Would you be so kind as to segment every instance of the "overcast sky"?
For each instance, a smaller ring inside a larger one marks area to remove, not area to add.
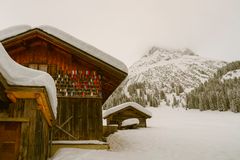
[[[0,0],[0,30],[10,26],[22,24],[28,24],[33,26],[46,25],[52,25],[92,45],[121,60],[128,66],[135,62],[153,46],[168,48],[189,48],[199,55],[216,59],[229,61],[240,60],[240,0],[14,0]]]

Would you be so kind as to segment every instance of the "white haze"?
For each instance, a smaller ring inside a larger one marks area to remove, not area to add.
[[[61,0],[63,1],[55,0],[23,0],[19,1],[9,0],[0,0],[0,29],[19,24],[27,24],[35,26],[44,25],[51,25],[71,34],[80,39],[91,44],[117,58],[121,60],[129,66],[136,61],[153,46],[172,48],[182,48],[186,47],[191,49],[199,55],[216,59],[231,61],[240,59],[240,34],[239,30],[240,26],[240,0],[142,0],[123,0],[119,1],[115,0]]]

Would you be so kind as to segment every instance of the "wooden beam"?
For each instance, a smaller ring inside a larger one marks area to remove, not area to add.
[[[66,134],[75,140],[77,140],[77,138],[72,135],[68,132],[60,127],[61,126],[55,125],[55,127],[62,131],[62,132]]]
[[[36,100],[39,105],[42,105],[43,103],[43,101],[41,97],[40,93],[36,93],[35,96]]]
[[[35,97],[38,105],[38,109],[39,107],[40,109],[43,113],[45,118],[50,126],[52,126],[51,119],[52,121],[52,119],[49,113],[48,106],[47,108],[46,104],[43,99],[42,95],[39,93],[35,93]]]
[[[17,99],[13,93],[7,93],[7,97],[14,103],[18,102],[17,101]]]
[[[45,118],[49,125],[50,126],[52,126],[52,121],[54,118],[52,111],[50,108],[50,104],[47,98],[48,97],[44,87],[32,87],[15,86],[13,87],[9,87],[5,92],[7,93],[7,97],[13,102],[16,103],[18,98],[21,99],[36,99],[38,106],[37,106],[42,112]]]
[[[68,118],[64,123],[59,126],[61,128],[65,126],[65,124],[66,124],[74,117],[72,116]],[[55,130],[54,134],[56,134],[58,130]]]
[[[29,119],[27,118],[11,118],[7,117],[5,118],[0,118],[0,122],[29,122]]]

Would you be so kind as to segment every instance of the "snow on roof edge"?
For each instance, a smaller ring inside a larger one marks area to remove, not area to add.
[[[54,27],[48,25],[44,25],[32,28],[31,26],[27,25],[19,25],[11,27],[10,27],[0,31],[0,41],[15,36],[33,29],[39,29],[62,40],[74,46],[79,49],[84,51],[99,59],[120,70],[126,73],[128,73],[128,69],[126,65],[122,62],[114,57],[113,57],[91,45],[78,39],[71,35],[65,32]]]
[[[74,141],[68,140],[55,140],[57,141],[52,141],[53,144],[106,144],[108,143],[104,142],[97,140],[72,140]]]
[[[91,45],[78,39],[71,35],[63,31],[51,26],[45,25],[37,27],[39,29],[60,39],[74,46],[79,49],[84,51],[101,60],[124,72],[127,73],[128,73],[128,69],[126,65],[124,63],[117,59]]]
[[[71,35],[63,31],[51,26],[45,25],[44,25],[37,27],[32,28],[31,26],[27,25],[16,25],[18,26],[13,26],[0,31],[0,41],[4,40],[11,37],[15,36],[33,29],[39,29],[62,40],[76,47],[77,48],[86,52],[94,57],[95,57],[101,60],[118,69],[126,73],[128,73],[128,69],[126,65],[122,62],[114,57],[113,57],[91,45],[78,39]]]
[[[103,113],[103,118],[105,118],[110,115],[123,109],[130,106],[149,116],[152,117],[152,113],[142,106],[137,103],[133,102],[127,102],[122,104],[121,104],[117,106],[111,108],[107,110]]]
[[[45,86],[47,91],[52,110],[54,114],[54,115],[56,119],[57,113],[57,103],[56,88],[55,83],[53,79],[48,73],[41,71],[28,68],[17,63],[10,57],[5,49],[1,43],[0,44],[0,71],[3,76],[6,80],[8,84],[12,85],[29,86]]]
[[[9,27],[5,29],[1,30],[0,31],[0,41],[4,40],[6,39],[17,35],[28,31],[32,29],[32,27],[28,25],[17,25],[15,26]]]

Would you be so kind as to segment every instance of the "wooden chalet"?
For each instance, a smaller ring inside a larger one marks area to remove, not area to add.
[[[1,31],[0,36],[1,42],[8,53],[15,61],[27,67],[48,72],[52,76],[55,81],[57,92],[58,101],[57,114],[57,119],[54,125],[53,140],[100,140],[102,137],[102,105],[112,93],[125,78],[127,75],[127,67],[119,61],[97,49],[55,28],[48,26],[33,28],[21,26],[2,32],[5,33],[1,38]]]
[[[103,115],[103,118],[107,120],[107,125],[110,125],[117,124],[119,129],[121,129],[122,122],[125,120],[133,118],[137,118],[139,121],[139,123],[137,127],[147,127],[146,119],[151,118],[151,112],[150,112],[142,106],[134,102],[127,102],[111,108],[105,111]]]

